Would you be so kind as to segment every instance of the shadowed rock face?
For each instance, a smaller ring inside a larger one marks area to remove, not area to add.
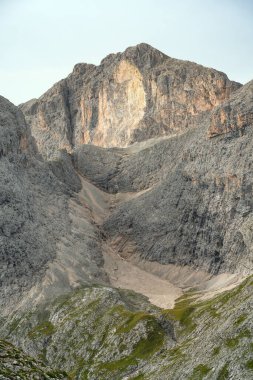
[[[128,48],[124,53],[112,54],[106,57],[99,66],[84,64],[78,64],[67,78],[57,83],[38,100],[34,99],[20,106],[32,130],[32,134],[36,139],[39,151],[46,156],[50,156],[58,149],[66,148],[70,153],[74,147],[90,143],[103,147],[125,147],[131,143],[152,137],[178,133],[196,126],[197,116],[203,112],[211,109],[227,99],[233,91],[240,87],[239,83],[232,82],[222,73],[187,61],[183,61],[171,58],[146,44],[141,44],[134,47]]]
[[[80,203],[75,197],[75,192],[79,191],[81,187],[80,179],[75,172],[70,159],[66,152],[59,152],[53,161],[43,162],[36,152],[36,146],[32,138],[31,133],[20,110],[4,98],[0,96],[0,265],[1,269],[0,286],[0,306],[1,312],[15,306],[25,292],[30,292],[26,298],[34,299],[60,293],[69,290],[77,282],[83,283],[92,282],[93,274],[99,278],[96,282],[102,279],[103,275],[99,268],[102,264],[102,254],[98,234],[88,213],[84,216],[79,217],[78,210]],[[61,260],[59,254],[63,254]]]
[[[18,108],[13,106],[8,100],[1,96],[0,97],[0,126],[1,124],[0,133],[0,158],[6,156],[10,153],[14,154],[31,152],[34,148],[32,141],[30,130],[27,126],[24,117],[22,113]]]

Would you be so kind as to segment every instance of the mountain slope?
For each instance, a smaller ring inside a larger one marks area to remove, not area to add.
[[[179,380],[218,379],[248,380],[252,378],[253,368],[252,323],[251,311],[252,307],[252,277],[249,277],[239,286],[211,299],[205,299],[202,292],[190,291],[180,298],[173,309],[162,310],[149,304],[145,298],[135,293],[104,287],[82,288],[62,297],[57,298],[51,303],[41,305],[24,314],[14,315],[5,322],[5,329],[1,328],[1,334],[22,346],[31,354],[43,359],[47,365],[64,369],[72,379],[105,380],[109,378],[113,380],[126,379],[164,380],[171,379]]]
[[[17,307],[18,302],[23,302],[21,296],[25,294],[25,302],[27,302],[68,291],[79,283],[86,283],[104,281],[106,276],[102,268],[103,260],[98,232],[87,212],[78,219],[77,210],[81,207],[80,202],[74,195],[81,187],[80,179],[74,171],[69,157],[63,153],[59,153],[55,160],[50,162],[43,162],[36,153],[36,148],[22,114],[17,108],[1,96],[0,101],[0,122],[1,144],[0,171],[1,175],[0,192],[0,256],[2,272],[0,294],[1,312],[8,312],[8,308]],[[71,216],[75,207],[75,218]],[[74,249],[75,256],[69,256]]]
[[[225,74],[191,63],[172,59],[144,43],[124,52],[106,57],[99,66],[78,64],[68,78],[58,83],[39,99],[21,105],[24,114],[4,98],[0,98],[0,214],[0,256],[2,272],[0,294],[0,335],[50,367],[64,369],[72,379],[162,379],[252,379],[252,276],[253,265],[252,140],[253,81],[243,86],[228,80]]]
[[[12,345],[7,342],[0,340],[0,378],[3,380],[11,380],[16,379],[31,380],[35,380],[53,379],[57,380],[64,379],[68,379],[67,374],[62,371],[54,370],[47,368],[40,360],[40,362],[26,355]]]

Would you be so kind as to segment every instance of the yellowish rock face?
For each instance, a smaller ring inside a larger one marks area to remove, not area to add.
[[[114,74],[112,81],[104,81],[99,92],[98,107],[98,122],[96,128],[96,132],[93,138],[87,131],[86,123],[90,121],[91,114],[90,110],[83,108],[84,134],[84,143],[94,142],[93,144],[105,147],[116,146],[124,147],[129,144],[132,132],[137,128],[144,115],[144,111],[146,106],[146,102],[142,76],[137,67],[123,59],[116,68]]]
[[[67,78],[57,83],[39,99],[30,101],[22,105],[21,108],[36,140],[38,149],[45,157],[52,157],[56,151],[65,147],[69,153],[82,144],[91,144],[103,147],[125,147],[133,143],[160,136],[180,134],[190,129],[197,127],[200,114],[211,110],[228,99],[233,92],[241,86],[237,83],[229,81],[225,74],[198,65],[187,61],[181,61],[166,56],[151,47],[145,45],[127,49],[124,53],[111,54],[103,60],[99,66],[83,64],[78,64]],[[244,124],[240,120],[234,123]]]

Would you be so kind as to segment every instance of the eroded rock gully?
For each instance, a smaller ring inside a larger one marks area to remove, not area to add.
[[[104,151],[99,148],[89,146],[81,148],[82,155],[79,151],[75,163],[80,175],[87,169],[86,173],[101,190],[85,180],[81,177],[82,184],[81,197],[85,200],[91,212],[92,217],[98,228],[102,233],[102,248],[104,263],[104,268],[109,278],[110,284],[114,286],[133,290],[147,296],[151,302],[160,307],[169,308],[173,307],[175,299],[181,296],[183,291],[192,287],[200,289],[203,297],[210,297],[218,293],[235,286],[245,277],[241,275],[225,273],[215,276],[199,268],[193,269],[189,265],[165,264],[159,264],[159,262],[145,260],[132,233],[134,227],[130,224],[124,233],[114,234],[112,238],[107,234],[110,221],[118,211],[128,207],[156,189],[159,183],[153,183],[151,188],[147,188],[143,190],[119,192],[121,188],[121,183],[114,184],[111,188],[108,184],[115,176],[122,175],[124,168],[123,160],[127,160],[127,164],[136,159],[135,154],[139,154],[144,150],[148,149],[156,144],[154,140],[125,149],[108,151],[107,165],[112,164],[116,169],[113,174],[102,180],[98,169],[103,167],[103,173],[108,169],[102,164],[100,158],[91,161],[93,166],[89,167],[89,151],[94,158],[94,152],[97,148],[99,153]],[[153,232],[152,239],[164,236],[162,231]],[[126,185],[123,181],[123,189],[126,190]],[[112,152],[111,162],[108,158]],[[140,222],[145,223],[144,218]],[[157,144],[161,143],[158,138]],[[115,160],[115,153],[118,160]]]

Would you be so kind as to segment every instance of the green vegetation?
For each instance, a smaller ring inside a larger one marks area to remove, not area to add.
[[[225,341],[226,346],[230,348],[234,348],[238,345],[239,341],[239,338],[237,337],[233,338],[230,338]]]
[[[111,314],[115,314],[119,316],[121,320],[124,319],[124,321],[122,325],[117,328],[116,333],[127,333],[133,329],[139,322],[146,321],[151,321],[155,319],[155,317],[142,311],[136,312],[132,312],[126,309],[121,305],[112,308],[110,312]]]
[[[235,322],[235,325],[239,325],[244,322],[247,318],[247,314],[241,314],[237,319]]]
[[[156,316],[145,311],[137,309],[141,306],[149,305],[144,297],[138,297],[135,293],[121,290],[121,294],[125,300],[124,304],[113,301],[119,297],[117,291],[100,287],[91,288],[87,287],[75,290],[71,294],[60,297],[42,310],[35,310],[31,313],[22,317],[22,327],[28,339],[32,340],[39,348],[38,356],[45,362],[48,348],[40,343],[45,339],[54,335],[54,342],[48,341],[51,348],[51,355],[57,355],[57,361],[65,366],[70,362],[71,364],[69,374],[71,379],[87,379],[91,367],[98,378],[107,379],[111,371],[116,376],[123,373],[129,366],[138,366],[139,362],[153,357],[164,346],[165,333]],[[94,359],[98,345],[101,352],[110,353],[106,362],[101,362],[99,358]],[[59,317],[54,326],[49,320],[56,312]],[[129,334],[133,334],[134,342],[126,344]],[[34,324],[37,319],[37,324],[28,330],[26,326],[30,326],[30,321]],[[111,344],[111,338],[114,334],[116,343]],[[148,307],[156,312],[158,308]],[[80,355],[83,350],[84,356]]]
[[[75,358],[75,365],[74,369],[73,369],[69,372],[69,376],[71,380],[73,379],[74,380],[81,372],[83,376],[84,373],[88,374],[87,373],[87,371],[85,371],[87,364],[85,360],[81,357],[77,356]]]
[[[251,359],[247,361],[246,364],[246,368],[252,370],[253,370],[253,359]]]
[[[178,321],[183,328],[183,332],[186,333],[190,333],[195,329],[196,325],[192,318],[192,314],[195,310],[195,305],[193,304],[194,298],[192,297],[192,293],[186,293],[186,294],[179,298],[176,303],[173,309],[168,309],[163,311],[163,315],[170,319],[174,321]]]
[[[179,357],[181,358],[183,354],[182,353],[181,347],[179,346],[177,346],[173,348],[168,351],[168,357],[174,359]]]
[[[155,320],[147,322],[147,327],[148,331],[147,333],[147,337],[142,339],[138,342],[134,348],[132,356],[142,359],[147,359],[151,356],[153,355],[160,350],[163,345],[164,341],[164,332],[160,325],[158,324],[156,320]]]
[[[116,371],[120,371],[121,372],[130,366],[135,366],[137,365],[137,361],[134,357],[130,356],[126,357],[125,357],[116,361],[109,362],[100,364],[99,369],[102,370],[106,370],[106,371],[111,373]]]
[[[206,365],[202,364],[201,364],[194,368],[194,369],[192,374],[189,379],[190,380],[201,380],[209,373],[211,369]]]
[[[147,378],[154,379],[158,373],[161,379],[168,375],[176,379],[183,363],[185,377],[192,380],[204,379],[209,376],[212,368],[216,368],[221,356],[236,357],[238,350],[243,353],[245,369],[252,370],[252,361],[253,343],[249,342],[252,335],[248,322],[249,317],[246,313],[248,298],[252,293],[249,284],[252,278],[232,290],[207,300],[198,300],[199,293],[191,291],[179,298],[172,310],[162,310],[149,304],[146,298],[133,292],[97,286],[80,288],[67,295],[60,297],[42,310],[35,309],[17,321],[16,316],[9,321],[10,333],[15,330],[14,337],[18,334],[37,349],[37,354],[44,362],[46,358],[60,367],[69,368],[71,379],[87,380],[91,375],[102,380],[123,378],[127,373],[133,373],[133,380],[147,379],[145,367],[146,363],[151,363],[154,368]],[[229,362],[219,370],[217,380],[229,379]],[[203,346],[205,351],[204,363],[192,368],[193,357],[200,357]],[[229,324],[223,322],[229,317]],[[245,302],[242,309],[241,302]],[[50,359],[48,354],[50,348]]]
[[[161,349],[163,345],[164,341],[164,333],[162,329],[158,323],[155,319],[148,319],[146,327],[147,329],[147,337],[139,340],[133,348],[132,352],[127,356],[118,360],[106,363],[101,363],[99,367],[100,369],[105,370],[109,372],[120,372],[124,371],[127,367],[132,366],[136,366],[139,360],[145,360],[149,358]],[[132,327],[133,320],[134,319],[130,319],[129,322]],[[126,323],[126,331],[130,331]]]
[[[145,380],[145,378],[143,374],[140,374],[135,377],[131,379],[133,380]]]
[[[253,351],[253,343],[250,343],[249,347],[250,351]]]
[[[30,330],[28,334],[29,338],[34,339],[35,339],[42,336],[50,336],[54,333],[55,329],[54,325],[49,321],[44,321],[44,322],[36,326],[31,330]]]
[[[43,365],[43,363],[30,357],[31,356],[26,355],[20,350],[15,347],[11,344],[5,341],[1,340],[0,341],[1,360],[0,367],[0,375],[7,379],[17,379],[28,380],[37,378],[44,379],[66,379],[68,378],[67,374],[63,371],[53,370],[48,368]]]
[[[232,338],[227,339],[225,342],[226,346],[230,348],[235,348],[239,343],[241,339],[245,338],[249,338],[251,337],[251,333],[248,329],[244,329],[236,336]]]
[[[215,356],[219,354],[221,347],[218,346],[214,348],[212,352],[212,356]]]
[[[228,364],[226,363],[221,369],[218,374],[217,379],[218,380],[227,380],[229,377]]]

